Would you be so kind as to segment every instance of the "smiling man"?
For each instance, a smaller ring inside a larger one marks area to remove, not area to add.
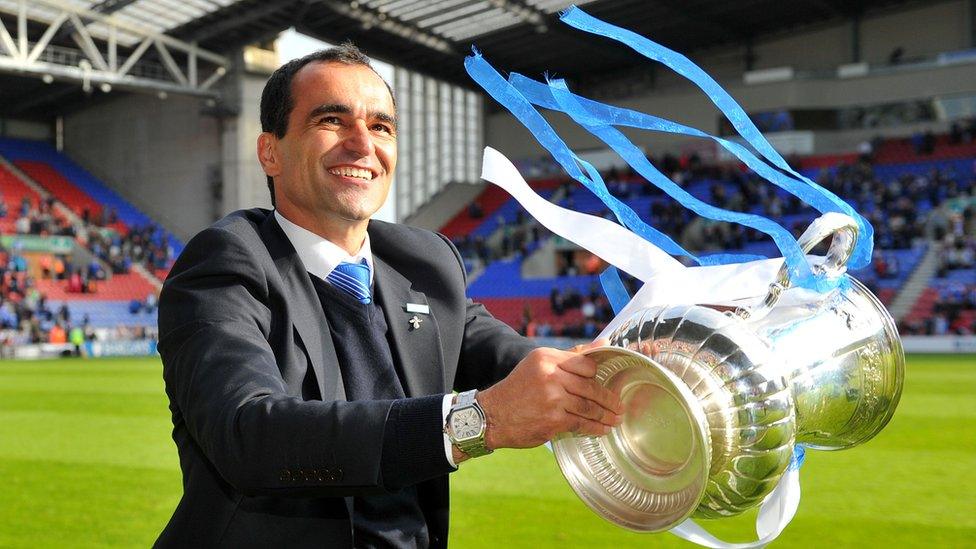
[[[537,348],[465,297],[464,269],[457,251],[443,235],[370,219],[387,197],[396,164],[396,109],[391,90],[354,46],[344,45],[286,63],[271,76],[262,95],[258,158],[267,176],[275,210],[256,209],[234,212],[194,237],[173,267],[159,300],[160,351],[184,482],[184,496],[156,544],[161,547],[445,547],[448,539],[448,475],[462,462],[501,447],[536,447],[562,431],[602,434],[619,421],[620,400],[593,380],[597,365],[577,352]]]

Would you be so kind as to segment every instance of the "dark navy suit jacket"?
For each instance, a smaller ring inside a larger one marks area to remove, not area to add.
[[[375,265],[374,287],[391,331],[391,345],[408,399],[393,407],[393,401],[346,401],[338,361],[322,306],[301,260],[269,210],[253,209],[230,214],[193,238],[179,257],[162,289],[159,311],[160,353],[183,476],[184,496],[156,543],[160,547],[218,546],[347,547],[352,546],[351,497],[416,485],[433,547],[446,546],[448,519],[448,466],[443,447],[440,396],[452,390],[484,388],[502,379],[534,346],[465,297],[465,272],[457,250],[441,234],[372,220],[368,226]],[[411,329],[406,303],[429,305],[420,329]]]

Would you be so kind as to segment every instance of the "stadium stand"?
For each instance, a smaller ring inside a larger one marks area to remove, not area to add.
[[[155,224],[151,219],[85,170],[60,153],[51,144],[24,140],[4,138],[0,140],[0,155],[19,166],[24,165],[33,170],[44,170],[43,184],[58,194],[58,198],[66,203],[81,216],[85,205],[92,209],[91,214],[101,213],[104,209],[109,216],[114,211],[121,225],[129,227],[143,227]],[[155,237],[162,243],[164,238],[166,243],[174,248],[174,258],[182,251],[182,242],[171,233],[161,230]],[[77,211],[77,206],[81,206],[81,211]],[[44,175],[51,175],[50,180]]]
[[[56,339],[73,325],[83,327],[88,337],[111,330],[114,335],[155,330],[155,302],[160,282],[150,272],[166,271],[182,244],[84,170],[46,144],[22,140],[0,139],[0,157],[12,167],[0,166],[0,235],[5,235],[6,246],[0,241],[0,330],[14,330],[16,341],[36,343]],[[67,236],[75,243],[73,251],[44,252],[42,241],[40,250],[24,248],[23,236]],[[57,206],[64,206],[74,214],[74,220],[58,213]]]
[[[846,199],[872,222],[876,231],[876,248],[872,265],[851,273],[889,306],[930,251],[942,250],[946,242],[958,242],[960,251],[954,254],[954,270],[940,269],[940,275],[924,282],[926,286],[902,320],[906,333],[976,333],[976,270],[972,269],[976,235],[973,218],[976,164],[976,143],[971,136],[915,136],[876,141],[871,157],[854,152],[797,159],[802,172]],[[514,328],[528,334],[591,337],[612,317],[593,263],[563,261],[558,277],[523,277],[524,261],[553,235],[527,217],[520,205],[498,188],[488,187],[473,205],[444,226],[443,231],[456,242],[467,264],[483,266],[470,283],[469,294]],[[701,166],[701,162],[663,158],[656,164],[694,196],[710,203],[767,215],[798,235],[818,213],[779,191],[738,168]],[[688,249],[728,251],[774,257],[780,255],[771,240],[753,230],[694,222],[687,212],[632,173],[605,173],[608,189],[656,228],[699,244]],[[568,179],[548,177],[529,182],[542,196],[578,211],[610,218],[608,208],[592,193]],[[721,243],[711,249],[707,243]]]

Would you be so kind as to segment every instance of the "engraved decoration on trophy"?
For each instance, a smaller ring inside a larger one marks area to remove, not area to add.
[[[835,235],[824,262],[818,268],[826,275],[844,277],[838,288],[825,294],[792,288],[784,266],[766,297],[756,305],[729,310],[703,305],[678,305],[649,308],[636,313],[611,334],[611,345],[589,353],[599,364],[598,381],[619,393],[625,405],[624,422],[604,437],[561,435],[552,444],[559,466],[577,495],[601,517],[636,531],[665,531],[689,517],[714,518],[736,515],[759,504],[772,491],[788,467],[796,444],[827,450],[846,449],[871,439],[888,423],[898,403],[904,376],[904,353],[892,318],[873,294],[843,270],[857,237],[857,224],[841,214],[828,214],[816,220],[798,241],[806,253],[828,236]]]

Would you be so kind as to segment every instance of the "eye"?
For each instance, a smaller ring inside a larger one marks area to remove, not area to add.
[[[328,124],[337,125],[341,124],[341,120],[339,117],[332,115],[328,115],[320,118],[318,122],[320,124]]]
[[[393,128],[389,124],[383,123],[375,123],[370,130],[393,135],[394,131]]]

